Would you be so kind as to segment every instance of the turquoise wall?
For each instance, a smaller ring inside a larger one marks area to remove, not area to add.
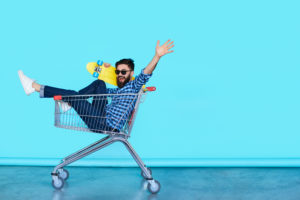
[[[136,65],[136,73],[146,66],[153,56],[157,39],[164,41],[170,38],[175,41],[175,52],[162,58],[148,85],[157,86],[157,91],[150,94],[140,108],[130,142],[147,164],[154,166],[300,166],[300,100],[299,85],[300,65],[299,56],[300,50],[299,1],[186,1],[1,1],[0,6],[1,30],[0,34],[1,106],[0,165],[56,165],[59,159],[99,139],[103,135],[76,132],[54,127],[54,101],[50,99],[40,99],[37,93],[27,97],[18,79],[17,70],[21,69],[27,74],[42,84],[78,90],[95,80],[85,69],[85,65],[100,58],[108,62],[113,63],[122,58],[134,58]],[[121,144],[116,144],[84,160],[79,161],[76,165],[117,166],[133,166],[134,162]]]

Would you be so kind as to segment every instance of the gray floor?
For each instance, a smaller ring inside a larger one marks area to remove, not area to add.
[[[220,200],[228,200],[239,199],[246,200],[250,199],[295,200],[300,200],[300,168],[152,168],[154,178],[160,181],[162,187],[160,192],[156,195],[151,195],[146,188],[146,184],[140,175],[140,170],[137,168],[103,168],[67,167],[66,169],[70,172],[70,176],[64,188],[60,191],[53,189],[51,185],[51,175],[52,167],[34,167],[0,166],[0,200],[20,199],[25,200],[47,200],[49,199],[54,200],[85,199],[83,200],[106,199],[126,200],[151,199],[194,200],[209,200],[213,199]]]

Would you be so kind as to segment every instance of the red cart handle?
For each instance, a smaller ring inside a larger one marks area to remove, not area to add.
[[[146,91],[155,91],[156,89],[156,87],[146,87]]]
[[[60,95],[55,96],[53,97],[55,101],[56,100],[62,100],[62,96]]]

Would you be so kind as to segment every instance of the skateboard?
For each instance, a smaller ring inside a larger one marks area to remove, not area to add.
[[[89,62],[86,67],[89,73],[93,75],[92,76],[112,85],[117,86],[117,77],[115,73],[116,68],[112,66],[106,67],[104,66],[104,62],[101,60],[96,61],[98,62]],[[134,80],[134,77],[132,77],[132,80]]]

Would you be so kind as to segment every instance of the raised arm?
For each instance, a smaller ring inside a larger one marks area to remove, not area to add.
[[[159,45],[160,41],[158,39],[156,47],[155,55],[151,61],[144,70],[144,73],[147,74],[152,74],[152,73],[156,67],[158,62],[162,56],[166,55],[166,54],[174,52],[173,51],[172,49],[170,52],[170,49],[174,47],[173,42],[174,41],[169,40],[166,42],[161,46]]]

